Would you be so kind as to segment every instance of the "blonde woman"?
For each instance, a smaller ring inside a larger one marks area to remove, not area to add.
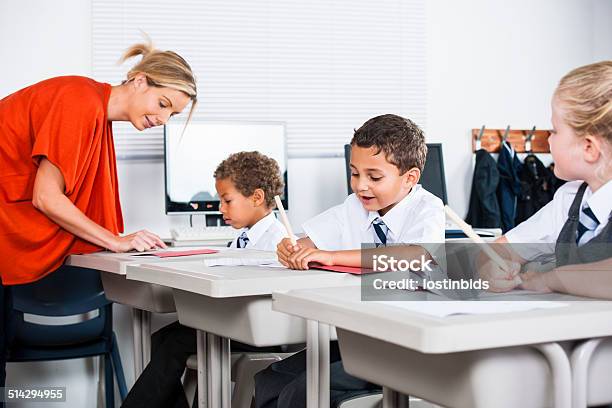
[[[612,182],[612,61],[603,61],[575,69],[562,78],[553,96],[552,103],[552,120],[553,130],[549,140],[551,153],[555,162],[555,176],[569,181],[557,191],[553,200],[530,218],[502,236],[497,242],[510,244],[518,264],[555,254],[556,268],[547,273],[525,272],[517,279],[518,269],[512,274],[504,273],[494,267],[482,270],[481,276],[489,280],[494,291],[508,291],[520,284],[522,288],[546,292],[555,291],[590,297],[612,299]]]
[[[171,116],[184,110],[190,102],[192,112],[197,100],[195,79],[189,64],[175,52],[156,50],[149,43],[134,45],[127,50],[120,62],[135,56],[143,57],[128,73],[125,81],[116,87],[84,77],[68,76],[48,79],[13,93],[0,101],[0,301],[2,309],[0,316],[0,387],[4,386],[5,324],[11,312],[10,298],[7,286],[35,282],[58,269],[69,254],[94,252],[103,249],[119,252],[134,250],[141,251],[165,246],[158,236],[145,230],[122,236],[123,222],[119,199],[112,127],[113,121],[128,121],[139,130],[165,124]]]

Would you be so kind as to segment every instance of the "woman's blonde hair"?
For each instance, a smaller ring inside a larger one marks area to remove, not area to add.
[[[150,86],[171,88],[182,92],[190,97],[192,104],[187,121],[188,123],[190,119],[197,103],[197,93],[195,77],[190,66],[183,58],[173,51],[163,51],[155,49],[150,39],[147,36],[147,42],[133,45],[127,49],[118,63],[123,63],[128,59],[142,54],[142,59],[135,66],[131,68],[127,74],[127,78],[123,83],[133,80],[136,75],[140,73],[145,75]]]
[[[589,134],[601,137],[612,144],[612,61],[602,61],[574,69],[562,78],[555,92],[555,96],[564,103],[567,113],[565,120],[574,130],[579,137]]]

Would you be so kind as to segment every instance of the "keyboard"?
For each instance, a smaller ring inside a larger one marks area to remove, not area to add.
[[[178,227],[170,230],[172,239],[177,242],[193,242],[228,241],[234,240],[238,234],[238,230],[230,226],[217,226],[203,227]]]

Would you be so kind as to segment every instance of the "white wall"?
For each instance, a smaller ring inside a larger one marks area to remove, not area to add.
[[[40,0],[26,0],[22,1],[0,1],[0,79],[0,97],[40,80],[59,75],[91,75],[91,24],[90,11],[91,5],[89,1],[65,0],[44,1]]]
[[[550,128],[550,97],[559,79],[572,68],[604,58],[612,58],[609,19],[612,15],[610,2],[602,0],[589,1],[575,0],[522,0],[506,1],[472,0],[461,1],[438,0],[429,2],[429,91],[428,132],[429,140],[444,142],[446,174],[450,204],[460,214],[466,214],[470,191],[472,162],[470,130],[485,125],[491,128],[505,128],[508,124],[515,128]],[[596,46],[600,52],[593,58]],[[594,6],[598,6],[598,13],[594,13]]]
[[[470,150],[469,130],[485,124],[489,127],[549,127],[549,98],[558,79],[571,68],[597,60],[612,58],[612,2],[605,0],[507,0],[438,0],[429,2],[429,34],[428,141],[443,143],[450,204],[461,214],[465,214],[470,190],[472,154]],[[23,0],[18,2],[0,1],[0,97],[40,79],[62,74],[89,75],[91,71],[90,2],[79,0]],[[187,222],[185,217],[167,217],[163,215],[163,167],[161,162],[119,162],[119,168],[122,202],[128,231],[144,228],[166,235],[170,225]],[[293,159],[289,161],[291,218],[296,225],[344,198],[345,184],[343,159]],[[10,365],[8,380],[10,384],[41,384],[68,385],[68,402],[65,406],[93,406],[96,399],[94,381],[95,365],[90,362],[69,361],[58,363]],[[127,309],[118,305],[116,309],[116,324],[126,375],[130,384],[133,377],[129,319]]]

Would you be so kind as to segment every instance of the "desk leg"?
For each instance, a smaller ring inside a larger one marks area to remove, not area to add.
[[[319,355],[318,361],[319,373],[319,408],[329,408],[330,404],[330,327],[328,324],[320,323],[318,325],[318,333]]]
[[[306,321],[307,329],[307,408],[329,408],[330,396],[330,343],[330,329],[329,325],[310,320]]]
[[[318,400],[319,390],[319,368],[318,364],[319,358],[319,327],[318,322],[309,320],[306,321],[307,329],[307,348],[306,352],[307,368],[307,408],[318,408],[319,398]]]
[[[575,408],[587,408],[587,389],[588,371],[589,363],[593,353],[604,338],[596,338],[583,342],[574,349],[571,355],[572,385],[572,394],[573,402],[572,406]]]
[[[231,408],[231,374],[229,340],[210,333],[207,333],[207,368],[208,390],[208,407]]]
[[[387,387],[383,387],[383,395],[382,408],[409,408],[409,396],[400,393]]]
[[[142,312],[142,350],[143,356],[142,361],[143,369],[147,366],[150,361],[151,357],[151,319],[152,313],[144,310]]]
[[[206,381],[206,350],[207,346],[206,341],[206,333],[200,330],[196,330],[197,350],[197,386],[198,408],[206,408],[207,406],[208,385]]]
[[[572,392],[571,369],[568,357],[562,347],[557,343],[547,343],[532,346],[543,354],[546,358],[551,368],[553,380],[554,402],[554,407],[559,408],[570,408],[572,403]]]
[[[143,364],[142,358],[143,354],[142,345],[142,311],[136,308],[132,308],[132,320],[133,336],[134,366],[135,380],[139,377],[143,369]]]
[[[220,358],[221,370],[221,388],[222,406],[227,408],[231,408],[232,391],[231,372],[231,360],[230,339],[228,338],[221,337],[219,338],[221,345],[221,354]]]

